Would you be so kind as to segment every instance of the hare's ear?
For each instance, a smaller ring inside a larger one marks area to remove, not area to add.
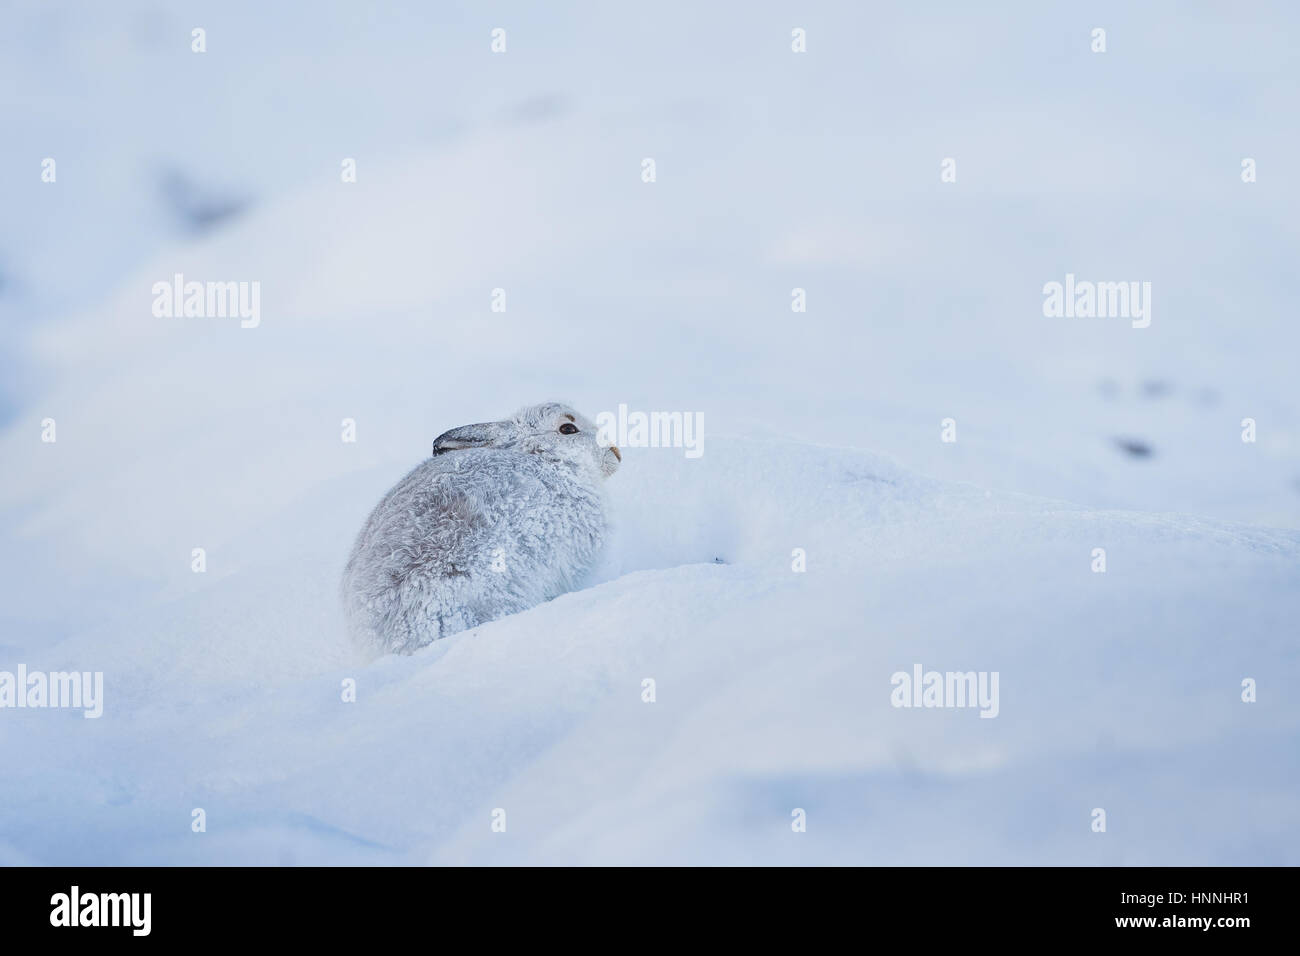
[[[476,447],[491,447],[503,445],[507,442],[510,434],[510,422],[493,422],[468,425],[449,430],[436,438],[432,447],[432,454],[437,455],[448,451]]]

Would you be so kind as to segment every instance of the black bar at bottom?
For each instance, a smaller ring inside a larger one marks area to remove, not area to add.
[[[567,870],[542,874],[536,869],[487,870],[302,868],[13,868],[0,871],[0,925],[6,942],[53,942],[74,936],[79,943],[152,939],[174,942],[252,941],[281,938],[338,945],[351,940],[374,942],[376,935],[418,930],[436,947],[441,926],[453,939],[531,932],[537,945],[569,932],[581,938],[600,929],[624,933],[629,943],[647,932],[653,938],[678,923],[741,936],[838,930],[870,934],[876,927],[915,927],[925,941],[1024,940],[1092,938],[1186,941],[1195,936],[1227,945],[1256,933],[1285,933],[1295,871],[1281,868],[1099,868],[659,869]]]

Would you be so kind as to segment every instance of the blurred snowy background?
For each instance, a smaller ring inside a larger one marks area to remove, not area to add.
[[[0,863],[568,862],[1293,864],[1299,862],[1300,336],[1295,313],[1300,15],[1290,4],[911,4],[44,2],[0,3],[0,668],[103,670],[106,712],[0,711]],[[616,407],[701,412],[705,453],[630,448],[611,486],[618,536],[592,587],[401,658],[366,664],[345,645],[335,595],[336,578],[365,513],[445,429],[556,397],[593,415]],[[913,667],[1001,672],[1001,713],[891,708],[889,677]],[[1042,287],[1065,278],[1152,282],[1152,320],[1044,318]],[[153,317],[153,283],[186,278],[261,282],[261,321]],[[1259,681],[1259,702],[1240,701],[1242,679]],[[1092,808],[1107,808],[1108,832],[1090,831]],[[1091,573],[1093,548],[1107,548],[1107,574]],[[358,702],[340,703],[342,679],[358,681]],[[807,550],[808,572],[791,573],[791,549]],[[192,808],[207,810],[207,833],[190,832]],[[496,807],[510,814],[507,834],[489,831]],[[792,28],[807,30],[807,53],[791,53]],[[343,418],[357,420],[357,443],[339,441]],[[494,27],[507,30],[507,53],[489,51]],[[794,287],[807,289],[807,313],[790,312]],[[808,832],[791,833],[794,807],[808,811]],[[1242,158],[1257,161],[1258,182],[1241,182]],[[956,159],[957,182],[939,181],[943,158]],[[208,553],[206,574],[190,572],[194,547]],[[943,418],[957,421],[957,442],[939,441]],[[207,53],[191,52],[192,28],[205,28]],[[490,311],[492,289],[507,290],[508,311]],[[642,158],[656,159],[657,182],[641,182]]]

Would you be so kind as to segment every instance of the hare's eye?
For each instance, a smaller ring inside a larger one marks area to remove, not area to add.
[[[559,431],[562,434],[568,435],[577,433],[579,430],[576,426],[570,423],[565,423],[560,426]]]

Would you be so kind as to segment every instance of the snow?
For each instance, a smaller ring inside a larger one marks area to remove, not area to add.
[[[1110,10],[1111,60],[1060,54],[1090,28],[1041,11],[993,24],[955,7],[952,45],[904,14],[818,13],[806,61],[790,61],[787,12],[695,13],[695,32],[659,15],[632,24],[593,9],[546,24],[520,8],[504,63],[486,63],[488,23],[461,7],[437,22],[386,22],[351,46],[344,4],[307,24],[236,3],[201,10],[216,41],[203,63],[188,58],[188,24],[158,12],[185,44],[173,85],[148,82],[157,63],[122,39],[116,85],[94,93],[95,57],[46,114],[21,113],[3,171],[31,240],[6,216],[0,250],[15,280],[0,300],[16,371],[0,445],[0,668],[104,671],[104,717],[31,709],[0,711],[0,863],[496,863],[1293,864],[1300,862],[1296,622],[1300,617],[1300,439],[1290,281],[1297,187],[1279,174],[1246,187],[1235,170],[1252,149],[1276,172],[1297,141],[1271,119],[1286,112],[1285,38],[1187,13],[1168,31],[1136,11]],[[367,512],[443,430],[554,398],[583,410],[690,410],[704,416],[704,453],[630,447],[610,485],[616,536],[589,587],[402,657],[367,661],[346,643],[335,589],[350,545]],[[108,121],[80,144],[69,119],[96,115],[79,97],[100,97],[110,119],[189,103],[234,103],[171,152],[255,203],[218,229],[184,237],[142,214],[147,140]],[[1066,275],[1153,282],[1153,323],[1044,319],[1040,288]],[[263,320],[153,317],[151,286],[178,273],[199,281],[261,281]],[[891,707],[891,674],[925,669],[1000,673],[1000,712]],[[1198,107],[1160,77],[1212,38],[1221,45]],[[81,62],[98,24],[50,17],[56,54]],[[392,95],[371,115],[351,98],[332,113],[330,70]],[[410,32],[447,48],[429,75],[466,82],[430,95]],[[32,174],[54,130],[69,138],[54,187]],[[273,103],[242,70],[268,59],[288,65]],[[959,182],[940,187],[937,160],[957,156]],[[282,130],[284,104],[301,106],[300,136]],[[359,182],[339,183],[338,160],[354,154]],[[1126,456],[1114,441],[1148,441],[1150,458]],[[791,288],[808,289],[809,313],[790,313]],[[658,158],[658,182],[640,182],[641,157]],[[1240,441],[1243,417],[1259,421],[1259,443]],[[57,420],[57,443],[39,441],[44,417]],[[494,287],[507,289],[507,312],[489,310]],[[192,548],[206,549],[207,572],[191,572]],[[357,421],[357,442],[340,441],[342,419]],[[1241,701],[1244,678],[1258,681],[1258,702]]]

